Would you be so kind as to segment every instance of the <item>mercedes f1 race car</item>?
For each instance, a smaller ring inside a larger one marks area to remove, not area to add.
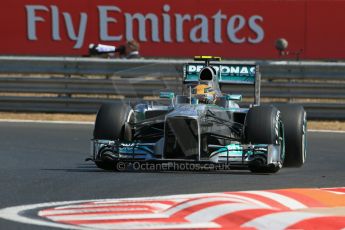
[[[220,62],[220,58],[208,56],[198,56],[190,63],[183,66],[183,83],[187,93],[183,95],[177,95],[173,92],[162,91],[159,96],[168,100],[170,104],[162,105],[151,103],[141,103],[131,106],[126,103],[110,103],[101,105],[96,118],[92,142],[92,159],[99,168],[107,170],[115,170],[118,162],[151,162],[156,163],[179,162],[204,163],[218,165],[227,165],[231,169],[248,169],[252,172],[259,173],[275,173],[284,166],[289,167],[299,167],[304,164],[306,157],[306,112],[302,106],[290,104],[272,105],[260,105],[260,74],[258,65],[229,64]],[[220,87],[225,84],[240,84],[253,85],[254,90],[254,103],[247,108],[242,108],[237,104],[243,96],[223,93]]]

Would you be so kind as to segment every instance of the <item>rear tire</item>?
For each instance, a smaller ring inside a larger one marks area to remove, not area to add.
[[[94,139],[111,140],[131,140],[131,129],[125,123],[129,121],[131,114],[131,108],[129,105],[120,103],[110,103],[106,104],[102,104],[97,114],[95,124],[93,135]],[[98,156],[99,161],[95,161],[96,167],[106,170],[116,170],[116,161],[109,154],[104,156]]]
[[[303,107],[304,106],[287,104],[285,105],[277,105],[277,107],[281,112],[282,121],[284,125],[285,142],[286,150],[286,154],[284,164],[285,167],[301,167],[305,163],[306,157],[306,142],[307,126],[306,113]]]
[[[280,124],[279,120],[280,118],[278,109],[272,106],[258,106],[250,109],[247,114],[245,121],[245,137],[246,143],[257,144],[279,144],[280,142],[279,137],[280,139]],[[256,158],[249,166],[249,171],[256,173],[275,173],[280,170],[283,162],[279,165],[275,165],[273,164],[267,165],[266,158],[265,156]],[[284,151],[282,149],[282,159],[283,161],[283,155]]]

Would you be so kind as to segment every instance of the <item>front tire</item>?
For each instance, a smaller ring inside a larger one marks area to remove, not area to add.
[[[284,163],[284,167],[301,167],[305,163],[306,157],[306,144],[307,124],[306,113],[303,107],[304,106],[287,104],[285,105],[277,105],[277,107],[281,112],[282,121],[284,125],[285,140],[286,146],[286,155]]]
[[[257,144],[278,144],[282,145],[280,138],[281,140],[280,114],[277,108],[273,106],[258,106],[250,109],[246,116],[245,125],[245,139],[246,143]],[[249,164],[249,171],[256,173],[275,173],[279,171],[282,166],[282,162],[281,161],[278,165],[272,164],[267,165],[266,155],[261,157],[257,157],[253,162]],[[284,150],[282,146],[281,153],[281,157],[282,161],[284,160]]]
[[[131,140],[131,131],[130,127],[126,123],[131,119],[132,110],[130,106],[126,104],[120,103],[109,103],[107,104],[102,104],[97,114],[95,124],[93,135],[94,139],[109,140]],[[116,160],[108,151],[105,155],[104,151],[99,151],[99,155],[97,161],[95,161],[96,166],[104,170],[116,170]]]
[[[123,140],[126,135],[125,132],[125,122],[129,121],[129,117],[131,112],[131,108],[129,105],[121,103],[109,103],[107,104],[102,104],[97,114],[95,124],[93,135],[94,139],[113,140]]]

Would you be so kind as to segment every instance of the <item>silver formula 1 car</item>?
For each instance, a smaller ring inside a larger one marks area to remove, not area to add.
[[[220,63],[220,58],[208,56],[200,56],[195,58],[193,62],[186,64],[183,69],[183,82],[187,92],[183,95],[176,95],[172,92],[161,92],[160,97],[170,100],[169,105],[159,105],[152,103],[141,103],[134,106],[124,103],[111,103],[102,105],[97,114],[92,142],[92,159],[99,168],[107,170],[115,170],[118,162],[152,162],[156,163],[179,162],[205,163],[218,165],[225,164],[231,168],[238,169],[248,169],[253,172],[266,173],[274,173],[284,166],[289,167],[299,167],[304,164],[306,157],[306,113],[302,106],[288,104],[276,105],[260,105],[260,73],[257,65],[249,65]],[[223,94],[220,89],[223,84],[248,84],[253,85],[255,97],[254,103],[247,108],[241,108],[236,102],[241,100],[241,95]]]

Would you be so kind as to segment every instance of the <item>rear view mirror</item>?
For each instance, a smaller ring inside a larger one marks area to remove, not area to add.
[[[242,95],[236,94],[231,94],[233,95],[229,94],[227,95],[226,96],[226,100],[234,100],[241,101],[242,99]]]
[[[173,99],[175,96],[174,92],[160,92],[160,98],[164,98]]]

